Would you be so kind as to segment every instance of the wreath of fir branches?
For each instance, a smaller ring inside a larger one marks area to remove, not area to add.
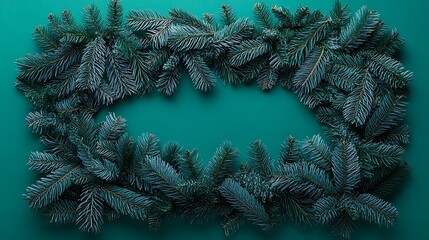
[[[363,7],[351,16],[347,8],[337,1],[329,15],[300,6],[294,14],[286,8],[274,6],[270,9],[259,3],[254,5],[255,25],[246,18],[236,18],[230,6],[222,5],[219,22],[209,13],[200,18],[180,9],[171,9],[167,17],[151,10],[131,11],[124,22],[122,8],[117,0],[112,0],[108,6],[107,21],[103,22],[98,9],[94,6],[84,8],[83,26],[76,24],[70,12],[65,10],[60,17],[50,14],[47,25],[35,27],[34,39],[43,51],[17,60],[19,70],[16,85],[35,108],[26,118],[27,125],[38,134],[47,151],[30,153],[29,169],[41,172],[44,176],[27,188],[26,198],[31,208],[44,209],[54,223],[76,223],[83,231],[98,232],[103,223],[124,215],[146,221],[154,230],[166,219],[179,216],[194,222],[220,217],[226,235],[232,234],[246,221],[267,230],[289,220],[300,226],[308,226],[315,223],[330,225],[335,233],[349,238],[359,219],[383,226],[391,226],[399,212],[388,200],[407,174],[407,164],[402,160],[403,146],[409,142],[409,127],[403,123],[408,84],[412,76],[395,57],[404,42],[395,29],[388,31],[377,12]],[[318,135],[301,141],[289,136],[282,144],[280,156],[272,161],[264,144],[258,140],[250,144],[248,163],[237,163],[238,151],[228,142],[222,143],[206,166],[202,164],[196,151],[185,150],[177,143],[171,142],[161,146],[155,135],[144,134],[135,139],[127,134],[125,118],[110,112],[102,123],[96,123],[94,117],[101,108],[127,96],[147,93],[154,90],[170,95],[174,93],[185,69],[197,90],[208,91],[215,85],[217,73],[226,83],[237,84],[255,80],[262,90],[269,90],[277,84],[294,92],[302,103],[313,109],[318,120],[325,125],[327,140]]]

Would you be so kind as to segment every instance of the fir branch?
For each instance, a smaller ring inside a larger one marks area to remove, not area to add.
[[[344,106],[343,115],[344,119],[353,124],[359,125],[363,125],[366,121],[367,116],[370,114],[371,109],[374,98],[374,94],[375,84],[374,80],[368,70],[365,73],[363,78],[348,96],[346,102]]]
[[[302,227],[307,227],[311,225],[313,221],[314,216],[312,206],[314,202],[310,199],[302,198],[297,195],[289,194],[285,194],[279,199],[283,213],[288,215],[288,216],[297,226]]]
[[[224,179],[233,175],[236,163],[238,156],[238,150],[232,147],[232,144],[229,142],[223,142],[219,148],[218,147],[212,158],[205,169],[204,176],[207,180],[215,184],[221,183]]]
[[[120,116],[116,117],[115,113],[110,113],[106,116],[106,120],[101,123],[100,126],[99,134],[98,138],[101,140],[114,141],[118,140],[125,132],[126,130],[126,120]]]
[[[123,8],[119,1],[120,0],[111,0],[108,4],[107,9],[108,13],[107,14],[107,19],[108,23],[107,28],[111,31],[116,34],[121,26],[122,24],[123,12]]]
[[[304,162],[297,162],[283,165],[281,171],[281,175],[276,177],[272,180],[271,187],[278,190],[282,192],[288,191],[298,196],[305,196],[316,199],[321,196],[322,192],[331,193],[335,190],[332,184],[328,174],[323,170],[313,164]]]
[[[180,66],[180,59],[178,55],[176,54],[172,54],[168,60],[165,63],[162,68],[162,69],[161,73],[157,82],[157,85],[158,91],[162,92],[168,95],[172,95],[176,90],[178,86],[182,68]]]
[[[306,159],[319,167],[326,170],[330,170],[332,167],[332,152],[328,145],[327,144],[320,136],[321,135],[316,135],[306,141],[302,142],[301,151],[302,153]]]
[[[319,222],[323,224],[328,224],[339,215],[340,210],[339,206],[339,202],[338,199],[332,196],[324,196],[326,197],[319,198],[316,202],[314,206],[315,215]]]
[[[397,217],[398,213],[397,209],[394,206],[387,202],[370,194],[361,194],[354,198],[353,197],[354,202],[361,217],[371,223],[375,223],[381,226],[389,226],[393,224]]]
[[[150,10],[139,10],[141,11],[131,10],[127,18],[127,25],[133,29],[134,31],[138,31],[152,29],[157,29],[161,28],[161,27],[169,24],[171,20],[162,16],[160,13]]]
[[[53,154],[45,152],[32,152],[29,159],[28,164],[30,170],[36,170],[43,173],[44,172],[51,172],[61,168],[65,167],[70,164],[69,162],[64,159],[60,156]]]
[[[258,40],[249,40],[241,42],[241,44],[232,48],[231,53],[230,62],[232,66],[240,66],[265,54],[271,51],[271,45],[261,40],[257,39]]]
[[[33,33],[33,38],[41,49],[46,51],[58,49],[59,47],[59,39],[57,33],[52,31],[52,29],[46,26],[37,26],[34,32]]]
[[[339,39],[340,44],[342,48],[348,51],[356,49],[364,43],[370,35],[376,28],[379,21],[379,15],[376,11],[372,10],[368,10],[366,6],[362,6],[356,13],[354,17],[345,28],[341,32]]]
[[[127,60],[122,57],[111,52],[107,54],[107,61],[108,59],[106,73],[109,83],[111,87],[115,92],[115,97],[119,98],[123,98],[128,95],[131,95],[138,92],[138,87],[137,80],[133,77],[133,73]]]
[[[299,144],[295,139],[294,137],[290,136],[289,137],[289,138],[284,140],[281,146],[280,155],[280,163],[283,164],[291,163],[296,162],[299,160],[300,153],[299,150]]]
[[[410,130],[408,125],[404,124],[397,127],[395,127],[389,130],[382,135],[377,138],[381,140],[381,141],[387,144],[405,144],[409,143],[410,134]]]
[[[290,58],[289,61],[292,65],[300,65],[315,47],[318,42],[325,38],[328,32],[328,27],[330,24],[330,20],[326,20],[313,24],[306,28],[301,31],[297,32],[291,40],[287,50],[287,52]]]
[[[272,24],[271,14],[267,6],[263,3],[256,3],[253,8],[253,13],[256,19],[257,25],[261,28],[265,28],[269,29],[272,28],[273,22]]]
[[[83,191],[81,197],[79,200],[79,204],[77,209],[78,213],[77,223],[79,224],[79,228],[86,231],[91,232],[99,232],[102,225],[104,221],[103,216],[104,209],[103,208],[103,203],[102,192],[100,187],[96,185],[88,185],[83,188]]]
[[[184,26],[173,26],[170,30],[169,42],[169,46],[174,50],[178,52],[182,51],[197,50],[203,49],[212,43],[213,39],[213,33],[209,32],[206,32],[194,27]]]
[[[412,77],[412,72],[404,70],[402,63],[386,55],[376,54],[370,54],[370,62],[369,69],[377,78],[395,88],[400,88],[405,86],[411,81]]]
[[[213,73],[202,58],[199,55],[195,54],[188,54],[184,56],[183,57],[183,58],[185,65],[189,72],[189,74],[194,85],[196,89],[200,90],[205,92],[211,89],[212,86],[214,86],[216,81]]]
[[[386,33],[381,40],[380,40],[375,48],[378,53],[383,54],[388,54],[386,55],[394,56],[404,44],[404,38],[400,37],[399,33],[397,29],[392,29],[391,31]]]
[[[45,206],[56,200],[63,194],[66,189],[72,185],[72,177],[74,173],[78,171],[81,167],[74,165],[67,165],[53,171],[45,177],[43,177],[34,184],[28,187],[25,196],[29,203],[29,206],[33,208],[40,208]]]
[[[374,171],[374,176],[369,179],[363,183],[362,192],[365,193],[369,193],[379,198],[385,199],[391,196],[400,186],[404,184],[404,180],[409,176],[409,168],[407,164],[403,162],[395,165],[388,168],[383,167],[379,168]]]
[[[76,221],[77,217],[77,212],[78,204],[76,201],[68,200],[60,200],[53,203],[48,212],[48,216],[50,217],[50,222],[55,223],[63,224],[66,223],[72,223]]]
[[[149,157],[146,162],[147,162],[147,168],[144,168],[144,179],[155,188],[158,189],[178,203],[186,203],[189,197],[180,187],[184,182],[183,178],[169,165],[158,157]]]
[[[198,151],[194,149],[195,150],[189,151],[190,150],[185,151],[184,155],[180,160],[180,172],[182,176],[186,179],[197,180],[199,179],[202,171],[202,168],[200,160],[199,161]]]
[[[99,9],[93,4],[93,5],[84,8],[83,23],[84,21],[85,30],[89,33],[93,35],[98,36],[103,32],[102,26],[102,22]]]
[[[107,51],[105,40],[102,38],[96,38],[93,42],[89,43],[85,48],[83,52],[83,55],[79,69],[79,75],[78,84],[79,88],[83,89],[87,89],[94,90],[102,81],[105,70],[106,65]]]
[[[252,168],[263,176],[266,177],[271,177],[271,176],[273,172],[273,168],[268,151],[266,147],[262,142],[261,140],[256,140],[250,145],[249,150],[249,155],[250,167]]]
[[[308,93],[312,90],[317,87],[321,80],[324,77],[329,59],[329,53],[323,48],[317,48],[312,51],[308,57],[299,68],[296,73],[292,81],[295,88],[299,91],[303,91],[304,93]]]
[[[244,224],[244,219],[242,215],[238,213],[235,214],[231,216],[227,216],[225,220],[222,222],[222,226],[224,230],[225,236],[230,236],[240,229],[239,228]]]
[[[101,189],[103,198],[106,202],[108,204],[116,211],[122,214],[127,215],[133,218],[144,220],[146,218],[146,214],[147,210],[150,205],[150,200],[146,197],[125,188],[123,188],[113,185],[102,186]]]
[[[382,99],[380,105],[371,116],[368,121],[365,127],[365,139],[371,139],[384,133],[392,127],[398,125],[402,121],[405,114],[405,108],[406,104],[403,100],[402,96],[397,97],[390,93],[387,93]]]
[[[170,16],[172,17],[173,21],[181,25],[185,25],[189,26],[194,27],[203,31],[211,32],[212,30],[210,26],[205,20],[197,18],[197,17],[190,13],[180,9],[171,9],[169,12]]]
[[[339,193],[352,193],[356,188],[360,182],[361,178],[360,173],[360,169],[357,152],[354,146],[350,143],[343,141],[337,145],[335,149],[332,154],[332,167],[334,183]]]
[[[18,59],[17,62],[18,68],[20,72],[18,78],[23,79],[30,82],[44,82],[64,72],[67,68],[80,60],[81,55],[79,49],[73,48],[73,46],[69,44],[62,44],[61,47],[54,51],[39,53],[40,54],[31,55]]]
[[[236,21],[236,17],[233,11],[231,6],[223,4],[221,8],[221,19],[222,23],[226,26],[230,25]]]
[[[278,74],[279,70],[278,69],[273,67],[268,63],[260,72],[257,77],[256,81],[258,85],[261,90],[269,90],[273,88],[276,84],[278,80]]]
[[[273,6],[271,9],[275,17],[281,22],[282,26],[282,28],[290,28],[293,26],[294,22],[293,16],[289,10],[283,7],[281,7]]]
[[[254,196],[250,195],[248,191],[241,187],[238,183],[231,179],[225,179],[225,180],[220,187],[219,190],[223,197],[238,211],[242,213],[244,217],[255,224],[260,226],[265,229],[270,228],[271,226],[270,219],[267,213],[262,205],[258,201]]]

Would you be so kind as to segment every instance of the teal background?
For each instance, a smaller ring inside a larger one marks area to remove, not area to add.
[[[101,233],[92,235],[81,232],[74,226],[55,226],[40,212],[29,209],[22,195],[25,191],[26,186],[37,180],[37,174],[29,171],[26,164],[30,151],[43,149],[37,138],[25,125],[25,117],[30,108],[24,97],[13,87],[17,73],[14,61],[18,58],[37,51],[31,37],[34,26],[45,23],[48,13],[60,14],[64,9],[70,9],[79,20],[84,6],[94,3],[105,12],[107,0],[88,1],[52,0],[0,0],[1,35],[0,40],[0,100],[1,118],[0,159],[2,164],[0,168],[0,239],[192,239],[226,239],[218,222],[192,225],[176,219],[163,224],[157,232],[150,231],[144,222],[124,218],[104,225]],[[262,139],[269,149],[272,157],[277,157],[282,140],[290,135],[303,139],[322,132],[311,111],[300,104],[294,95],[278,87],[267,94],[258,90],[256,86],[226,86],[220,81],[211,93],[203,94],[193,89],[188,77],[184,76],[176,94],[169,98],[156,93],[119,102],[103,112],[114,111],[128,120],[129,130],[134,137],[144,132],[154,133],[164,142],[175,139],[189,149],[198,148],[202,159],[208,161],[218,145],[224,140],[229,140],[240,149],[240,159],[245,162],[248,144],[255,139]],[[429,132],[428,82],[429,28],[426,22],[428,1],[418,0],[401,1],[397,0],[358,1],[342,1],[349,4],[351,10],[355,12],[362,4],[379,11],[389,27],[397,27],[407,42],[402,55],[404,65],[415,73],[411,88],[407,119],[412,131],[411,142],[406,148],[405,158],[409,161],[412,171],[412,177],[393,200],[400,212],[398,222],[388,230],[363,224],[352,239],[429,239],[429,160],[429,142],[427,136]],[[132,9],[152,9],[165,13],[172,7],[182,8],[198,15],[205,13],[218,13],[222,3],[231,4],[238,16],[250,16],[252,7],[256,0],[205,0],[158,1],[154,0],[137,1],[123,0],[125,13]],[[229,239],[334,239],[327,228],[316,226],[306,230],[298,229],[293,224],[286,224],[276,229],[264,232],[248,225]],[[298,5],[306,5],[313,9],[319,9],[326,13],[331,9],[333,1],[296,0],[292,1],[265,1],[269,5],[287,6],[294,11]]]

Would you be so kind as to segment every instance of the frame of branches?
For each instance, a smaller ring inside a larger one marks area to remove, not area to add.
[[[124,21],[121,4],[115,0],[108,4],[107,20],[103,23],[97,6],[84,8],[83,25],[76,24],[70,12],[65,10],[60,16],[50,14],[46,25],[35,27],[34,38],[42,52],[17,59],[19,71],[16,84],[34,108],[27,116],[27,125],[37,133],[47,150],[30,153],[28,166],[44,175],[36,182],[29,186],[25,195],[31,208],[43,209],[54,223],[76,223],[83,231],[98,232],[103,223],[124,215],[145,221],[155,230],[165,219],[180,216],[194,223],[213,218],[221,220],[226,236],[234,233],[246,221],[268,230],[289,220],[299,226],[318,224],[330,225],[334,233],[349,238],[356,227],[356,221],[363,220],[383,226],[391,226],[397,217],[398,211],[388,200],[408,173],[406,162],[402,160],[403,145],[409,143],[409,127],[404,121],[408,84],[413,76],[397,59],[397,53],[404,42],[396,30],[386,28],[377,11],[363,7],[353,14],[337,0],[329,15],[300,6],[294,13],[283,7],[269,7],[258,3],[254,5],[254,23],[246,18],[236,18],[230,6],[222,5],[219,19],[208,13],[201,18],[179,9],[171,9],[167,17],[151,10],[131,11]],[[262,141],[252,142],[247,163],[238,163],[238,152],[230,142],[224,142],[204,166],[195,151],[185,150],[178,143],[170,142],[162,146],[155,135],[143,134],[135,139],[127,134],[126,119],[110,112],[100,124],[93,118],[102,107],[131,95],[145,94],[153,90],[169,95],[174,93],[185,70],[198,91],[209,91],[215,84],[217,74],[225,83],[234,84],[253,81],[265,92],[277,84],[295,93],[303,104],[314,110],[315,116],[324,125],[326,140],[319,135],[301,141],[289,136],[282,144],[280,157],[272,159]]]

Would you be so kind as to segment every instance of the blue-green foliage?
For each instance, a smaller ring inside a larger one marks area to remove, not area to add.
[[[407,165],[402,159],[405,144],[409,143],[409,126],[404,123],[407,91],[412,75],[395,57],[404,42],[396,29],[387,30],[376,11],[363,7],[351,18],[347,7],[336,1],[329,16],[302,6],[293,12],[285,7],[269,7],[259,2],[253,8],[255,24],[249,19],[236,17],[231,6],[223,5],[220,10],[220,22],[210,13],[201,18],[183,10],[173,9],[165,16],[152,10],[132,11],[123,20],[123,10],[119,0],[112,0],[107,7],[107,19],[103,20],[96,6],[84,8],[83,25],[78,25],[69,11],[64,11],[61,16],[49,15],[47,25],[37,26],[33,34],[35,41],[43,52],[17,59],[19,74],[15,85],[34,106],[26,118],[27,125],[40,136],[46,150],[30,153],[28,167],[43,174],[40,179],[28,187],[25,196],[31,208],[45,209],[52,223],[76,223],[83,231],[98,232],[103,223],[123,215],[146,221],[151,229],[156,229],[163,221],[179,215],[192,222],[203,221],[219,215],[226,235],[232,235],[246,220],[265,229],[290,220],[301,227],[315,223],[330,225],[334,233],[348,238],[356,228],[356,221],[363,220],[382,226],[391,226],[399,213],[387,200],[404,181],[408,173]],[[175,142],[162,144],[154,134],[143,134],[135,139],[127,134],[126,119],[110,112],[102,123],[96,123],[95,115],[104,106],[131,95],[146,94],[155,89],[170,96],[177,90],[183,70],[187,71],[196,89],[206,92],[216,85],[216,72],[225,83],[255,82],[263,90],[270,90],[279,83],[296,94],[301,102],[314,110],[319,121],[325,125],[325,134],[299,141],[291,136],[282,143],[278,159],[272,160],[265,145],[259,139],[250,144],[248,161],[239,165],[238,150],[229,142],[223,142],[205,166],[195,150],[187,150]]]

